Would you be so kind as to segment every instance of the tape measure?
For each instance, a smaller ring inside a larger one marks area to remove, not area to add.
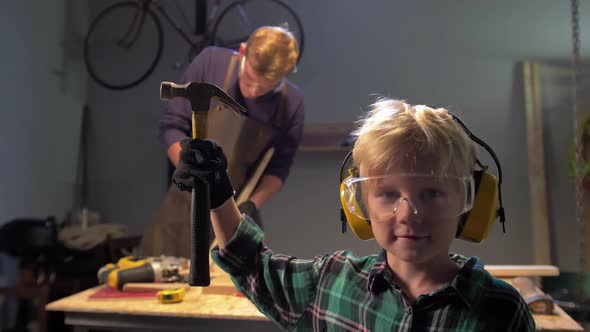
[[[171,303],[175,303],[182,302],[184,298],[186,293],[185,288],[171,288],[173,289],[162,290],[157,293],[158,302],[166,304]]]

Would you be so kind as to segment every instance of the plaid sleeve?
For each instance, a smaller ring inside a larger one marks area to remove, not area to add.
[[[497,331],[522,332],[532,332],[536,330],[536,325],[527,304],[518,291],[514,287],[499,279],[491,277],[491,283],[487,285],[487,290],[483,292],[485,305],[479,310],[489,313],[487,323],[495,327]]]
[[[216,264],[230,275],[237,289],[245,296],[265,315],[285,329],[290,329],[298,322],[307,307],[315,296],[321,267],[328,256],[319,257],[309,260],[299,259],[290,256],[274,254],[264,243],[262,231],[247,216],[242,221],[233,237],[222,251],[215,247],[212,252],[212,257]]]
[[[516,304],[516,310],[514,310],[514,314],[512,319],[509,324],[508,331],[526,331],[531,332],[536,331],[536,325],[533,318],[531,313],[527,304],[523,298],[519,296],[518,300]]]

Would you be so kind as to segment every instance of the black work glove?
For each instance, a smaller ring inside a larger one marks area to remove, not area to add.
[[[259,212],[256,206],[252,201],[248,200],[240,204],[238,207],[241,213],[243,213],[247,215],[262,229],[263,229],[261,217]]]
[[[173,175],[173,181],[180,190],[185,191],[189,191],[195,187],[195,181],[198,178],[210,185],[210,208],[214,209],[219,207],[234,195],[234,190],[227,173],[227,159],[221,147],[211,140],[185,138],[180,141],[181,150],[179,164]]]

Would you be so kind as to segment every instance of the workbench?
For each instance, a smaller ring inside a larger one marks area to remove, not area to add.
[[[245,298],[226,291],[226,295],[210,294],[208,288],[203,295],[203,288],[197,287],[189,287],[183,302],[171,304],[159,304],[155,298],[109,299],[88,299],[99,287],[95,287],[56,301],[47,305],[46,309],[50,311],[60,311],[65,313],[65,324],[92,329],[126,331],[258,331],[262,332],[271,331],[281,331],[278,327],[262,314]],[[559,307],[555,306],[554,315],[533,315],[538,331],[583,331],[582,327],[577,323]],[[510,268],[498,266],[490,272],[498,276],[516,275]],[[225,278],[212,278],[212,286],[229,283]]]
[[[191,287],[187,292],[183,302],[170,304],[160,304],[154,299],[139,298],[125,299],[96,299],[88,300],[89,296],[102,286],[98,286],[48,304],[46,309],[50,311],[63,311],[65,315],[65,324],[70,325],[101,330],[110,329],[128,331],[265,331],[282,331],[256,309],[246,298],[233,295],[224,295],[202,294],[200,287]]]

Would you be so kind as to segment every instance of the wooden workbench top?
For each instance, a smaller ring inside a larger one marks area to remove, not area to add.
[[[98,286],[51,303],[47,307],[48,311],[82,312],[157,316],[170,317],[182,317],[228,319],[259,320],[269,320],[264,316],[247,299],[233,295],[223,295],[201,294],[200,287],[191,287],[187,293],[183,302],[172,304],[160,304],[154,299],[135,298],[127,299],[87,299],[92,294],[98,289]],[[533,315],[537,326],[537,331],[583,331],[582,327],[556,305],[554,315]]]
[[[167,304],[159,304],[156,298],[135,298],[89,299],[89,296],[104,286],[98,286],[48,304],[46,309],[50,311],[78,312],[109,313],[136,315],[163,316],[202,318],[231,319],[260,320],[269,320],[254,307],[246,298],[233,295],[223,295],[201,294],[201,287],[190,287],[183,301],[179,303]]]
[[[555,305],[554,308],[554,313],[551,315],[546,315],[532,314],[535,321],[537,331],[570,331],[583,332],[584,330],[581,326],[568,315],[559,306]]]
[[[211,275],[212,281],[209,288],[195,287],[190,287],[183,301],[179,303],[167,304],[159,304],[155,298],[123,298],[101,299],[89,299],[89,296],[103,286],[92,288],[48,304],[45,308],[50,311],[76,312],[106,314],[111,314],[148,316],[227,319],[268,321],[267,317],[260,313],[253,304],[243,297],[233,295],[235,290],[229,276],[214,270]],[[583,331],[583,328],[559,307],[555,306],[554,315],[533,315],[538,331]],[[529,275],[551,275],[555,273],[554,267],[534,267],[537,272],[531,271],[531,267],[525,266],[519,266],[518,271],[525,269]],[[505,266],[494,266],[490,269],[500,275],[520,275],[521,273],[514,274],[515,269],[511,267],[507,269]],[[505,280],[510,282],[510,278]]]

